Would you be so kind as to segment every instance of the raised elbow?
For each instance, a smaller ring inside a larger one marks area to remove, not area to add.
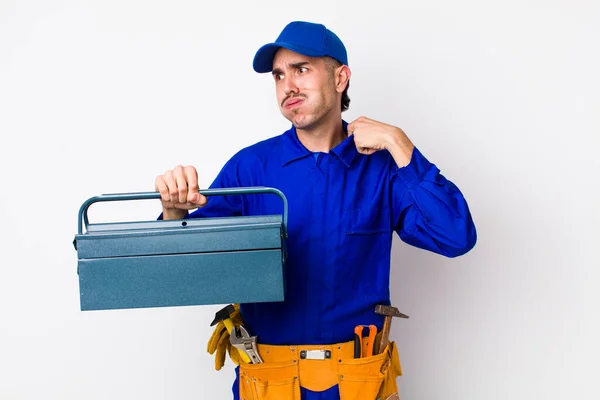
[[[461,256],[469,252],[475,245],[477,241],[477,234],[475,226],[472,220],[469,217],[460,228],[455,230],[451,243],[445,246],[443,253],[446,257],[453,258]]]

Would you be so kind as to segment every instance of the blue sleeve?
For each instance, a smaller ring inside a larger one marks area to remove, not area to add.
[[[402,240],[411,245],[449,257],[455,257],[465,254],[474,247],[477,239],[476,230],[466,201],[459,189],[442,175],[439,169],[422,155],[417,148],[414,148],[410,163],[406,166],[396,170],[391,176],[392,192],[393,215],[396,231]]]

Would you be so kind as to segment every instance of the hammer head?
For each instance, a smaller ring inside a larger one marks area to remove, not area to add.
[[[408,316],[400,312],[399,311],[396,307],[383,305],[377,305],[375,309],[375,313],[386,316],[387,317],[392,317],[409,318]]]
[[[234,306],[230,304],[222,309],[216,313],[214,321],[212,322],[210,326],[213,326],[222,321],[230,317],[235,311],[235,310]]]

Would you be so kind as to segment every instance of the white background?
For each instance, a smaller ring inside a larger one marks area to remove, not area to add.
[[[230,361],[222,372],[213,371],[213,358],[204,352],[216,306],[96,312],[79,312],[76,253],[72,246],[78,208],[85,199],[103,193],[153,190],[154,177],[177,164],[195,164],[206,187],[227,159],[241,148],[284,131],[290,125],[278,112],[271,76],[255,74],[250,64],[257,48],[274,39],[290,20],[322,21],[342,38],[349,52],[352,106],[343,117],[349,121],[363,114],[401,127],[430,160],[465,193],[478,229],[479,243],[469,255],[451,260],[395,242],[392,267],[393,303],[412,318],[394,322],[392,336],[398,343],[405,374],[398,380],[404,400],[599,399],[599,277],[598,234],[600,115],[599,2],[589,0],[503,1],[454,0],[398,1],[150,1],[0,0],[0,211],[0,399],[229,399],[233,370]],[[159,203],[139,203],[91,209],[91,221],[156,218]]]

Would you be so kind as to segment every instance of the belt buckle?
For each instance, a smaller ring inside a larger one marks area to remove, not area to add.
[[[302,359],[313,360],[321,360],[330,359],[331,357],[331,351],[329,350],[301,350],[300,353],[300,358]]]

